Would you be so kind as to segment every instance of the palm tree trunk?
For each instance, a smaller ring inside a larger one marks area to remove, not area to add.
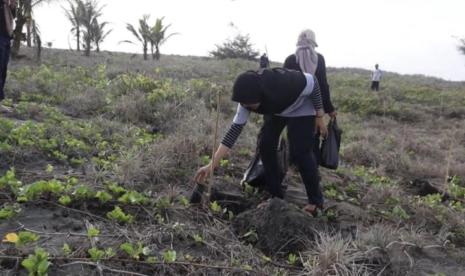
[[[26,35],[27,47],[32,47],[32,37],[31,24],[31,20],[28,20],[26,23]]]
[[[90,39],[86,39],[85,52],[85,56],[89,57],[90,55],[91,41]]]
[[[151,52],[152,58],[154,61],[155,58],[154,49],[154,45],[155,44],[151,43]]]
[[[161,55],[160,50],[158,45],[154,46],[156,47],[155,55],[155,59],[158,61],[160,59]]]
[[[143,45],[143,50],[144,60],[147,60],[148,58],[147,54],[148,50],[147,44],[146,41]]]
[[[77,47],[77,51],[80,52],[80,30],[78,25],[76,28],[76,33]]]

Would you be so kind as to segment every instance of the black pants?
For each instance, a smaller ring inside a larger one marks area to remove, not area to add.
[[[0,35],[0,101],[2,101],[5,97],[4,93],[4,89],[7,73],[7,68],[9,60],[10,54],[10,38]]]
[[[372,81],[371,88],[371,90],[375,91],[379,91],[379,81]]]
[[[313,152],[313,148],[315,136],[315,116],[296,117],[290,118],[275,116],[265,116],[265,122],[262,128],[261,139],[259,149],[265,171],[265,177],[271,195],[275,197],[283,198],[284,194],[281,185],[284,175],[281,174],[278,165],[277,154],[276,150],[279,142],[279,138],[282,131],[287,126],[290,155],[291,160],[297,167],[304,183],[309,204],[322,205],[324,201],[319,182],[318,169]]]

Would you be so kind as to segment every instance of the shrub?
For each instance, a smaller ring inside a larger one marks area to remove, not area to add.
[[[231,40],[229,39],[221,45],[216,45],[216,50],[211,51],[210,54],[214,57],[221,59],[232,58],[238,58],[250,60],[255,60],[259,54],[259,52],[253,49],[253,45],[251,44],[249,35],[244,35],[238,34],[235,38]]]

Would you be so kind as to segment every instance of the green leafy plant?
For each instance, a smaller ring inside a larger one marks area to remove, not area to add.
[[[288,260],[287,260],[289,265],[294,266],[296,265],[298,260],[298,256],[292,253],[291,252],[288,256]]]
[[[118,200],[118,202],[126,204],[142,204],[142,205],[146,204],[150,201],[147,197],[140,193],[136,191],[127,191],[126,193],[121,196]]]
[[[454,176],[450,179],[449,184],[449,191],[452,196],[459,199],[465,199],[465,187],[461,186],[460,183],[460,179],[458,176]]]
[[[112,211],[107,213],[107,218],[109,218],[111,220],[116,221],[122,223],[131,223],[133,220],[133,216],[129,214],[125,214],[119,206],[115,206],[114,210]]]
[[[70,203],[71,205],[72,200],[70,196],[68,195],[64,195],[62,196],[58,199],[58,201],[59,203],[65,206],[69,205]]]
[[[71,246],[70,248],[69,244],[65,243],[64,244],[62,248],[64,255],[67,256],[71,255],[72,251]]]
[[[107,258],[111,258],[115,256],[116,256],[116,252],[114,251],[112,247],[109,247],[105,249],[105,257]]]
[[[200,245],[203,244],[204,241],[202,236],[198,234],[194,234],[193,237],[194,241],[198,244]]]
[[[244,191],[245,192],[247,196],[251,197],[252,196],[257,195],[258,191],[258,189],[247,183],[243,183],[243,187]]]
[[[213,213],[217,214],[221,214],[222,212],[222,208],[218,203],[217,201],[214,201],[210,203],[210,209],[211,209]]]
[[[24,202],[36,199],[45,193],[50,193],[55,195],[59,195],[63,192],[65,188],[62,182],[55,180],[46,181],[42,180],[26,186],[19,188],[19,195],[17,199],[20,202]]]
[[[54,167],[50,164],[47,164],[47,166],[45,170],[47,173],[51,173],[54,171]]]
[[[331,187],[331,188],[328,189],[324,192],[326,197],[334,199],[336,199],[338,195],[338,191],[336,189]]]
[[[45,250],[40,248],[36,248],[34,254],[29,255],[28,258],[24,259],[21,263],[22,266],[29,272],[29,276],[46,276],[48,271],[48,269],[51,263],[48,260],[49,254]]]
[[[407,213],[400,205],[396,205],[393,209],[392,211],[392,215],[403,220],[408,220],[410,217]]]
[[[163,196],[159,198],[158,199],[156,203],[156,208],[158,212],[162,212],[167,209],[171,207],[172,206],[172,202],[170,200],[167,196]]]
[[[120,249],[123,251],[132,258],[138,260],[140,259],[141,254],[147,255],[151,252],[150,251],[148,247],[144,247],[142,243],[140,242],[136,243],[138,244],[133,245],[129,243],[125,243],[121,244]]]
[[[0,189],[3,189],[4,187],[8,187],[15,193],[17,193],[19,189],[22,185],[21,181],[20,181],[16,179],[15,170],[14,168],[9,168],[11,169],[7,171],[4,176],[0,177]]]
[[[155,256],[152,256],[148,257],[146,261],[148,262],[146,263],[153,264],[159,263],[159,259]]]
[[[100,234],[100,230],[92,226],[88,228],[87,235],[89,238],[93,238],[98,236]]]
[[[113,198],[110,194],[104,191],[97,191],[97,194],[96,192],[95,197],[102,203],[106,203],[112,200]]]
[[[223,168],[227,168],[230,163],[229,160],[225,159],[224,159],[220,161],[220,166]]]
[[[88,186],[84,185],[78,185],[72,194],[75,197],[78,199],[90,199],[94,197],[95,197],[95,192],[92,191]]]
[[[189,207],[190,204],[189,199],[186,198],[188,197],[182,196],[181,195],[178,199],[182,206],[187,207]]]
[[[107,182],[106,184],[109,191],[110,191],[115,194],[119,194],[126,193],[126,189],[117,184],[118,183],[112,182]]]
[[[16,242],[16,246],[23,246],[36,241],[39,239],[39,236],[31,232],[27,231],[20,231],[18,234],[18,241]]]
[[[92,261],[96,262],[99,261],[105,257],[105,251],[99,249],[95,247],[93,247],[89,249],[88,252]]]
[[[337,217],[337,215],[336,210],[332,209],[329,209],[324,212],[324,216],[326,217],[328,221],[335,221]]]
[[[208,155],[204,155],[202,156],[201,157],[201,163],[204,165],[206,165],[210,163],[211,161],[211,157]]]
[[[9,219],[13,217],[21,211],[21,209],[19,205],[17,204],[12,205],[6,204],[0,209],[0,220]]]
[[[176,251],[172,250],[166,250],[163,254],[163,261],[166,263],[172,263],[176,261]]]

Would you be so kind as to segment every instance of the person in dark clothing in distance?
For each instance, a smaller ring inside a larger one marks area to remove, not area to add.
[[[268,68],[270,67],[270,63],[268,57],[266,53],[264,53],[260,58],[260,68]]]
[[[331,101],[330,90],[326,74],[326,66],[324,56],[316,51],[315,49],[318,45],[316,41],[315,33],[311,29],[306,29],[300,33],[296,44],[297,48],[295,53],[287,57],[284,63],[284,68],[296,70],[307,73],[314,74],[318,81],[320,87],[323,104],[324,112],[332,118],[336,118],[337,113]],[[318,165],[320,162],[319,155],[320,134],[315,134],[315,143],[314,152]]]
[[[15,16],[16,4],[17,6],[16,0],[0,0],[0,112],[10,112],[11,110],[7,107],[3,106],[2,103],[5,97],[4,88],[7,75],[7,70],[10,56],[11,42],[12,37],[13,33],[13,19]]]
[[[266,116],[262,130],[261,141],[259,149],[265,172],[265,178],[270,193],[273,197],[284,198],[284,193],[281,187],[282,176],[279,175],[277,149],[279,138],[283,129],[287,126],[290,151],[290,156],[298,168],[307,192],[308,203],[303,209],[314,216],[318,208],[322,208],[324,201],[319,182],[317,170],[317,165],[312,152],[313,148],[313,137],[316,129],[325,134],[327,130],[322,118],[324,114],[322,106],[321,94],[317,80],[313,75],[297,71],[280,68],[275,68],[256,71],[248,71],[238,76],[234,82],[232,100],[238,103],[237,111],[230,128],[224,137],[214,156],[212,162],[198,170],[194,180],[198,183],[203,183],[214,168],[218,167],[222,158],[229,153],[247,121],[250,112],[255,112]]]

